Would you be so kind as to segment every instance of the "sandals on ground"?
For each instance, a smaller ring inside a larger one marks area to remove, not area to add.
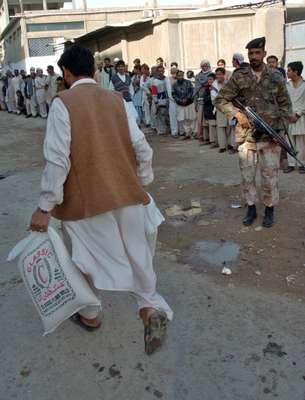
[[[100,326],[93,327],[95,326],[90,326],[83,322],[83,321],[80,314],[78,312],[70,317],[70,320],[77,325],[81,327],[88,332],[92,332],[100,328],[101,324],[98,325]]]
[[[148,321],[148,325],[144,327],[144,335],[145,351],[147,355],[151,355],[153,353],[159,348],[161,347],[166,337],[167,325],[167,317],[165,313],[158,311],[156,311],[149,316]]]

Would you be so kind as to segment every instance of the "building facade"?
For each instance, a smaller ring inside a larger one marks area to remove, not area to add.
[[[157,4],[149,4],[139,7],[111,8],[91,9],[87,8],[86,0],[81,0],[81,8],[76,8],[74,0],[67,9],[67,2],[63,3],[56,0],[0,0],[0,27],[2,27],[0,39],[0,60],[4,69],[28,69],[33,66],[45,69],[50,63],[56,67],[58,59],[62,53],[66,41],[71,40],[110,24],[117,24],[135,20],[145,20],[149,17],[153,18],[177,12],[195,10],[195,6],[164,7],[160,8]]]
[[[109,56],[123,58],[130,66],[135,58],[140,57],[141,61],[153,65],[159,56],[163,57],[168,67],[171,61],[176,61],[183,70],[198,70],[202,58],[208,58],[214,68],[218,59],[223,58],[227,60],[229,69],[231,66],[232,54],[236,52],[243,53],[246,59],[247,53],[245,46],[253,37],[266,36],[267,42],[267,53],[276,55],[281,59],[284,53],[284,40],[285,8],[280,5],[270,7],[235,9],[231,10],[197,11],[177,14],[141,22],[137,21],[126,26],[122,25],[105,27],[77,38],[76,42],[88,47],[99,57]]]

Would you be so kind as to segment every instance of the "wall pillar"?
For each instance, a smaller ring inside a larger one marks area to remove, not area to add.
[[[48,10],[47,1],[48,0],[43,0],[43,10]]]
[[[81,0],[81,8],[85,11],[87,11],[87,0]]]
[[[6,27],[9,23],[9,15],[8,0],[3,0],[3,5],[5,17],[6,23]]]
[[[129,58],[128,43],[127,36],[125,32],[123,32],[122,35],[121,40],[122,58],[125,62],[130,68],[129,61],[130,61]]]
[[[20,12],[22,15],[24,13],[23,2],[22,0],[19,0]]]

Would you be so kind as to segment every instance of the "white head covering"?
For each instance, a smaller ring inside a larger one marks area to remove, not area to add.
[[[211,66],[210,61],[207,59],[203,59],[200,64],[200,68],[201,67],[204,65],[209,65],[210,68]]]
[[[116,57],[116,59],[115,57],[113,61],[115,62],[113,63],[118,63],[116,62],[120,61],[120,58]]]
[[[35,72],[35,68],[33,67],[30,68],[30,73]]]
[[[244,61],[244,56],[240,53],[234,53],[232,58],[236,60],[239,64],[242,64]]]

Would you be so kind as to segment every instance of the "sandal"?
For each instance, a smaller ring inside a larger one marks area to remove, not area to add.
[[[165,313],[159,311],[155,311],[149,316],[148,320],[148,324],[144,328],[144,335],[145,351],[147,355],[153,354],[157,349],[161,347],[164,341],[166,336],[167,326],[167,317]]]
[[[81,327],[88,332],[92,332],[100,328],[101,324],[101,323],[97,326],[96,327],[87,325],[88,324],[84,323],[82,319],[80,314],[78,312],[70,317],[70,320],[77,325]]]

